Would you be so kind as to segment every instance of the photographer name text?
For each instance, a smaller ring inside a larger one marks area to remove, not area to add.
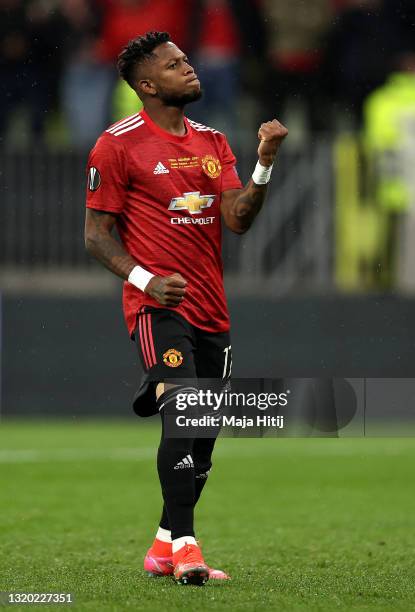
[[[225,426],[236,427],[243,429],[257,427],[274,427],[282,430],[284,426],[284,416],[282,415],[275,416],[265,415],[257,415],[256,418],[251,418],[244,416],[240,417],[223,415],[218,416],[206,415],[199,417],[187,417],[184,415],[176,416],[176,425],[179,427],[227,427]]]

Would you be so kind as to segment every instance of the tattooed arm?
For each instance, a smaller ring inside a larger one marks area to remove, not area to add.
[[[88,252],[112,272],[127,281],[131,271],[137,266],[137,262],[127,253],[123,247],[112,235],[112,230],[116,222],[116,215],[87,207],[85,226],[85,246]],[[154,275],[145,287],[145,291],[161,304],[166,306],[177,307],[185,298],[187,282],[178,272],[165,277]]]
[[[267,190],[267,185],[256,185],[251,178],[247,185],[244,189],[240,189],[228,190],[222,194],[221,210],[227,227],[234,232],[238,234],[244,234],[250,227],[261,208],[264,201]]]
[[[245,188],[225,191],[222,195],[221,210],[225,223],[229,229],[236,233],[241,234],[245,233],[250,227],[261,208],[266,196],[267,188],[267,184],[256,184],[251,178]],[[259,163],[264,167],[270,167],[273,163],[280,145],[289,132],[281,123],[275,120],[262,124],[258,132],[260,143],[258,149]]]
[[[112,236],[112,231],[118,217],[114,214],[89,208],[86,209],[85,232],[85,246],[88,252],[99,261],[107,268],[121,278],[127,280],[130,273],[137,263],[125,250],[121,244]]]

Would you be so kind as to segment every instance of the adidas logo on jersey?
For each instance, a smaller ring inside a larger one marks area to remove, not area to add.
[[[158,163],[154,169],[153,173],[154,175],[161,174],[165,174],[169,173],[169,170],[161,163],[163,162],[158,162]]]
[[[192,458],[190,454],[189,454],[177,463],[174,467],[175,470],[189,468],[194,468],[194,464]]]

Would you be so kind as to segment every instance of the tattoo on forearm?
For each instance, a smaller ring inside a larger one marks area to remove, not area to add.
[[[111,234],[111,230],[106,222],[109,220],[97,211],[93,211],[89,216],[89,222],[88,231],[86,239],[87,250],[92,255],[111,271],[122,278],[127,279],[131,270],[136,264],[135,260],[127,253],[123,247]]]
[[[264,201],[267,190],[267,185],[257,185],[251,180],[246,187],[236,199],[233,206],[233,213],[240,223],[242,228],[247,229],[252,223],[254,219],[260,210]]]
[[[96,238],[90,251],[90,252],[110,270],[122,278],[127,279],[132,268],[136,265],[134,260],[131,257],[113,237],[103,235]]]

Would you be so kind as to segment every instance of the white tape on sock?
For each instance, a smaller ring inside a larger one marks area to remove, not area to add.
[[[196,545],[198,544],[193,536],[183,536],[172,541],[172,550],[173,554],[175,553],[187,544]]]
[[[156,535],[156,539],[166,543],[170,543],[172,542],[171,537],[171,531],[163,528],[159,527]]]

